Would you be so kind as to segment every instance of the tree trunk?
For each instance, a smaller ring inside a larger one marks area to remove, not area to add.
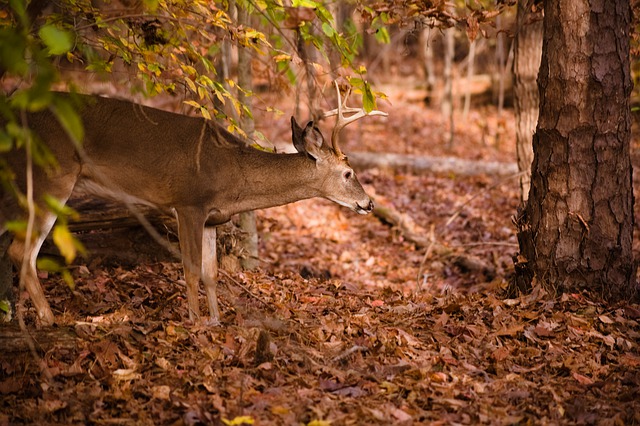
[[[517,27],[514,40],[515,49],[513,66],[514,84],[514,105],[516,125],[516,152],[519,171],[523,173],[520,179],[521,201],[524,207],[529,195],[531,168],[533,157],[532,139],[538,119],[539,97],[537,78],[541,60],[543,28],[542,19],[542,5],[539,0],[520,0],[518,4],[517,17]]]
[[[464,104],[463,111],[463,121],[466,122],[469,113],[471,100],[472,84],[472,80],[474,73],[474,68],[476,45],[476,39],[472,39],[474,40],[470,40],[468,57],[467,58],[467,73]]]
[[[241,213],[239,216],[239,225],[244,234],[240,242],[245,254],[241,261],[242,268],[250,270],[255,269],[258,265],[258,238],[255,211]],[[245,48],[238,46],[238,82],[239,86],[246,90],[251,90],[252,84],[251,53]],[[253,118],[243,113],[240,119],[240,126],[247,136],[248,140],[252,140],[255,128]],[[239,5],[236,4],[238,17],[238,24],[246,26],[249,24],[249,13]],[[242,91],[238,91],[238,100],[245,105],[251,110],[251,101]]]
[[[434,46],[435,32],[437,31],[432,28],[424,28],[421,34],[421,40],[423,56],[423,65],[426,78],[428,96],[427,94],[428,105],[436,105],[440,103],[436,88],[436,77],[434,59]]]
[[[453,62],[455,50],[455,28],[453,27],[445,30],[444,39],[445,43],[444,68],[443,75],[445,87],[444,94],[442,101],[442,110],[443,116],[449,121],[449,131],[447,145],[449,149],[453,148],[455,125],[453,113]]]
[[[629,0],[546,0],[544,14],[544,39],[539,79],[540,93],[540,116],[533,142],[534,160],[532,166],[531,190],[526,208],[518,218],[520,254],[515,261],[520,283],[530,284],[532,278],[558,292],[574,292],[587,289],[612,300],[631,297],[637,289],[635,283],[636,266],[632,254],[633,210],[632,173],[629,148],[631,123],[629,98],[632,87],[630,74],[629,41],[631,14]]]
[[[502,29],[502,15],[498,15],[496,18],[496,28],[498,32],[496,38],[496,62],[498,70],[498,97],[497,101],[498,105],[498,115],[501,116],[504,105],[504,76],[506,58],[505,60],[505,35]]]
[[[7,253],[7,250],[12,240],[10,232],[6,232],[0,235],[0,323],[10,320],[12,316],[12,305],[14,301],[13,292],[13,279],[12,264]]]

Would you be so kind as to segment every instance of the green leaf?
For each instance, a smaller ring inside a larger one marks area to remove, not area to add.
[[[55,97],[51,108],[57,119],[75,144],[79,146],[82,142],[84,138],[84,131],[83,124],[78,114],[68,100],[57,97]]]
[[[154,12],[156,11],[159,5],[159,1],[157,0],[143,0],[143,4],[144,4],[146,10],[153,13]]]
[[[305,7],[315,9],[318,5],[319,3],[315,1],[309,0],[293,0],[292,3],[292,7]]]
[[[59,220],[66,220],[67,216],[75,220],[79,219],[79,214],[72,208],[65,204],[55,197],[46,193],[43,198],[48,208],[59,217]]]
[[[41,39],[47,47],[50,54],[53,55],[61,55],[70,51],[73,47],[73,35],[67,31],[50,24],[46,24],[40,28],[39,35]]]
[[[29,72],[29,64],[25,58],[25,53],[27,49],[26,38],[21,36],[17,29],[13,28],[2,28],[0,31],[0,63],[8,72],[17,74],[18,75],[23,75]]]
[[[13,140],[5,131],[1,130],[0,131],[0,153],[4,153],[8,152],[12,149],[13,145]]]
[[[371,90],[369,83],[365,81],[364,84],[364,88],[362,96],[363,100],[363,107],[367,113],[372,112],[370,111],[374,110],[376,105],[375,98],[372,93]]]
[[[328,23],[327,24],[326,22],[322,24],[322,29],[326,36],[330,38],[334,35],[335,31],[332,26]]]
[[[7,221],[4,223],[4,227],[9,231],[10,231],[18,236],[19,236],[23,237],[26,232],[27,226],[27,222],[24,220],[10,220],[12,221]]]
[[[5,314],[7,314],[11,312],[11,306],[9,301],[5,299],[1,300],[0,301],[0,311],[4,313]]]
[[[44,271],[53,272],[57,272],[61,271],[62,267],[53,259],[46,257],[42,257],[44,258],[38,258],[37,261],[37,268]]]
[[[388,31],[386,27],[381,27],[376,30],[375,35],[376,40],[381,43],[385,44],[389,44],[391,41]]]

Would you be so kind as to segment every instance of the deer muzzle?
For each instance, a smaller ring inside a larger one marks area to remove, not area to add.
[[[363,206],[358,203],[356,203],[357,208],[355,210],[357,213],[362,214],[367,214],[371,212],[374,208],[374,204],[372,200],[370,198],[369,201],[365,206]]]

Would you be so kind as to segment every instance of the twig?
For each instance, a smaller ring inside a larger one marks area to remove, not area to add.
[[[23,334],[31,355],[36,363],[36,365],[40,365],[43,373],[48,381],[53,381],[53,376],[43,359],[38,354],[35,347],[35,342],[28,330],[24,321],[24,307],[22,294],[25,288],[25,278],[31,262],[30,256],[31,252],[30,247],[33,243],[32,239],[35,222],[35,210],[34,195],[33,172],[32,143],[31,133],[27,132],[27,139],[25,144],[26,164],[26,193],[27,199],[28,217],[22,262],[19,281],[19,295],[16,308],[16,313],[20,329]],[[26,112],[23,108],[21,112],[22,125],[27,128],[27,119]]]
[[[134,14],[126,14],[124,15],[114,16],[105,18],[100,21],[100,24],[118,20],[126,19],[147,18],[160,19],[168,21],[176,22],[181,24],[185,23],[189,25],[195,26],[199,25],[194,21],[185,21],[175,17],[163,15]],[[85,29],[92,28],[98,23],[94,22],[92,23],[78,26],[73,29],[76,31],[81,31]]]
[[[148,317],[152,317],[154,316],[168,305],[168,303],[183,293],[179,292],[176,292],[166,299],[155,309],[146,316]]]
[[[417,279],[416,292],[420,292],[421,288],[421,279],[424,266],[432,251],[436,243],[435,232],[435,228],[434,224],[431,224],[429,235],[430,244],[429,244],[421,262],[418,270]]]
[[[450,245],[450,247],[454,248],[459,247],[463,247],[486,246],[498,246],[515,247],[519,247],[517,243],[513,243],[493,241],[490,241],[486,242],[477,242],[473,243],[455,244]]]
[[[271,305],[257,296],[252,293],[247,287],[235,279],[229,274],[223,270],[219,269],[218,272],[223,275],[247,293],[247,294],[271,309],[273,309],[272,305]]]
[[[364,352],[369,350],[366,346],[355,345],[350,348],[333,358],[332,362],[339,362],[345,359],[351,355],[356,352]]]
[[[515,174],[510,175],[500,180],[492,186],[487,187],[470,197],[461,204],[445,223],[444,228],[448,227],[459,215],[464,207],[468,205],[472,201],[481,195],[495,188],[500,186],[507,181],[512,179],[517,178],[525,174],[527,172],[523,171]]]

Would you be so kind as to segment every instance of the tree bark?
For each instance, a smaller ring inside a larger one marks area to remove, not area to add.
[[[543,29],[542,16],[542,5],[540,0],[519,0],[517,14],[517,27],[514,40],[514,61],[513,65],[514,87],[514,104],[516,127],[516,149],[518,169],[523,173],[520,179],[521,201],[523,206],[527,203],[530,187],[531,166],[533,159],[532,137],[535,131],[538,118],[539,98],[537,79],[541,61]]]
[[[540,116],[533,142],[534,160],[532,166],[531,190],[526,208],[518,218],[520,253],[516,260],[517,274],[522,283],[529,284],[533,278],[558,292],[575,292],[584,289],[599,293],[610,300],[630,298],[637,290],[635,282],[636,266],[632,254],[633,211],[632,170],[629,151],[631,123],[629,98],[632,87],[630,74],[629,41],[631,14],[629,0],[546,0],[544,14],[544,41],[539,79],[540,95]]]
[[[474,73],[474,68],[476,45],[476,39],[472,39],[474,40],[470,40],[468,57],[467,58],[467,77],[466,82],[464,103],[463,110],[463,122],[467,120],[469,113],[471,101],[472,87],[472,80]]]
[[[498,105],[498,115],[500,116],[502,113],[504,105],[504,94],[505,64],[506,60],[505,51],[505,35],[502,29],[502,15],[498,15],[496,18],[496,28],[498,32],[496,38],[496,63],[498,70],[498,97],[497,101]]]
[[[427,85],[427,97],[429,105],[437,105],[440,103],[438,94],[436,88],[436,76],[434,60],[434,43],[436,30],[428,27],[422,30],[421,39],[423,58],[423,64]]]
[[[449,123],[449,129],[447,145],[449,149],[453,148],[455,125],[453,111],[454,111],[453,98],[453,62],[455,50],[455,28],[452,27],[445,30],[444,40],[445,44],[444,66],[443,77],[445,86],[444,95],[442,101],[442,112],[444,117]]]
[[[239,243],[245,252],[245,256],[241,260],[241,264],[244,269],[251,270],[255,269],[258,265],[258,236],[255,212],[252,211],[239,214],[239,227],[245,232]],[[245,48],[238,46],[238,83],[244,90],[251,90],[252,84],[251,53]],[[242,114],[240,118],[240,126],[247,136],[248,140],[252,140],[255,128],[254,119],[246,114]],[[240,5],[236,4],[239,24],[247,26],[249,23],[249,15],[247,10],[243,9]],[[251,111],[250,99],[246,97],[242,91],[238,91],[238,100]]]

